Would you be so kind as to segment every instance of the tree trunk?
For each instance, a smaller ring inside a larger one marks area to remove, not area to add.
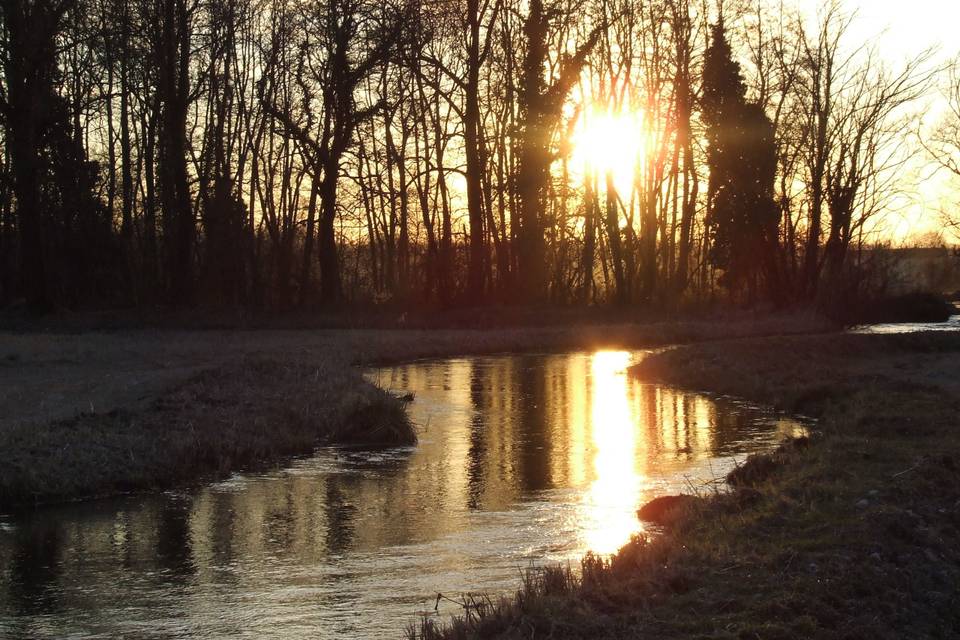
[[[606,196],[606,216],[605,220],[616,289],[615,300],[617,304],[625,304],[628,300],[623,262],[622,242],[619,223],[619,209],[612,171],[607,171],[605,180]]]
[[[50,112],[56,99],[53,87],[56,59],[54,38],[58,28],[59,16],[46,9],[46,3],[33,4],[22,0],[4,0],[2,10],[8,42],[5,68],[8,109],[6,120],[6,134],[20,238],[20,289],[28,304],[36,310],[47,310],[52,304],[52,292],[49,286],[50,256],[46,255],[45,228],[41,178],[43,167],[41,140],[52,116]]]
[[[320,192],[321,206],[320,221],[318,233],[318,256],[321,274],[320,291],[320,301],[325,304],[334,304],[342,301],[343,293],[338,253],[335,235],[335,226],[337,202],[337,184],[339,176],[339,158],[331,154],[323,168],[323,179]]]
[[[466,163],[466,183],[470,246],[467,283],[467,294],[470,301],[476,303],[483,298],[483,270],[487,260],[484,233],[484,221],[482,181],[485,168],[482,162],[479,130],[480,124],[479,85],[480,64],[480,24],[481,18],[479,0],[467,0],[467,16],[469,31],[467,42],[467,75],[465,86],[464,134]]]
[[[164,0],[162,7],[162,21],[158,91],[162,105],[160,138],[161,142],[158,176],[162,218],[164,222],[165,267],[168,286],[168,301],[176,305],[188,305],[192,303],[194,278],[194,247],[195,225],[189,188],[187,164],[188,145],[186,132],[189,101],[189,62],[191,47],[188,12],[185,0]]]

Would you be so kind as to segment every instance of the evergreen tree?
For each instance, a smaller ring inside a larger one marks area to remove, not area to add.
[[[710,172],[708,190],[708,229],[711,241],[709,257],[711,264],[722,271],[721,283],[734,295],[745,292],[752,298],[761,284],[765,284],[769,295],[776,296],[778,290],[776,273],[779,212],[773,198],[776,163],[774,129],[762,106],[746,101],[746,89],[739,64],[734,60],[722,19],[712,28],[711,41],[705,56],[702,107],[708,142],[707,163]]]
[[[75,3],[71,2],[30,2],[26,0],[5,0],[0,3],[0,33],[3,37],[5,91],[0,91],[0,109],[3,115],[3,141],[10,168],[13,198],[19,229],[20,278],[19,293],[34,310],[45,311],[64,303],[72,306],[109,301],[118,293],[118,246],[113,236],[111,214],[96,195],[100,166],[88,159],[77,125],[79,108],[69,104],[59,89],[67,84],[62,66],[58,62],[59,37]]]

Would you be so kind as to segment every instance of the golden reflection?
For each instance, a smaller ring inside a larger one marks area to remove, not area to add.
[[[601,554],[613,553],[641,528],[635,514],[644,478],[636,463],[643,457],[637,455],[637,436],[635,422],[630,403],[627,370],[630,360],[629,352],[597,352],[592,358],[590,384],[593,396],[591,406],[592,443],[594,450],[593,467],[595,478],[585,496],[585,506],[583,536],[586,548]]]
[[[589,393],[584,382],[587,378],[587,368],[588,362],[584,359],[576,359],[570,363],[568,388],[570,393],[567,399],[561,398],[558,402],[566,401],[566,422],[569,426],[569,458],[568,467],[570,471],[569,481],[571,486],[582,487],[587,484],[590,474],[587,455],[590,445],[588,441],[589,433],[589,425],[586,419],[587,411],[590,406]]]

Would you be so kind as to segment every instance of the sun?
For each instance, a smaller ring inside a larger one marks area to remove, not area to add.
[[[621,197],[627,197],[632,189],[637,162],[644,154],[643,118],[641,112],[630,110],[615,111],[598,107],[589,111],[587,116],[582,118],[573,136],[572,152],[573,164],[585,175],[594,173],[602,186],[607,174],[612,174],[614,186]]]

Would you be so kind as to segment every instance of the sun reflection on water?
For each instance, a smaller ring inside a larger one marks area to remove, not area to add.
[[[592,355],[590,385],[593,396],[590,417],[592,434],[594,479],[584,497],[583,530],[583,547],[600,554],[612,554],[641,528],[635,514],[645,476],[638,467],[638,447],[636,423],[632,411],[626,370],[631,358],[628,352],[603,351]]]

